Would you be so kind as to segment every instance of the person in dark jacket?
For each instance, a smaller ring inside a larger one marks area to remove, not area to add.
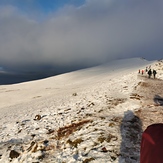
[[[140,75],[140,68],[138,72]]]
[[[157,73],[156,70],[153,70],[153,73],[154,79]]]
[[[152,72],[150,68],[148,72],[148,77],[150,78],[152,74]]]

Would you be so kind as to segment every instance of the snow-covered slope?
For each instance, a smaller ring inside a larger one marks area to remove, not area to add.
[[[143,129],[141,120],[138,116],[142,103],[141,97],[135,93],[141,82],[148,79],[146,74],[138,74],[138,69],[144,69],[150,65],[158,71],[157,77],[162,79],[162,61],[155,61],[151,62],[138,58],[119,60],[103,65],[64,74],[41,80],[11,85],[1,85],[0,88],[0,140],[0,162],[5,163],[11,162],[15,163],[20,162],[25,163],[25,162],[70,163],[85,163],[90,162],[94,163],[125,162],[138,162],[139,156],[141,134]]]

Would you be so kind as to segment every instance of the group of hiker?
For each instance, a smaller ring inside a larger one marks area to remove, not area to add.
[[[152,74],[153,74],[154,79],[155,78],[157,73],[155,69],[154,68],[152,72],[151,67],[152,66],[146,67],[145,71],[147,75],[148,73],[148,78],[151,78]],[[144,74],[144,70],[140,70],[139,68],[139,75],[141,72],[142,76]]]

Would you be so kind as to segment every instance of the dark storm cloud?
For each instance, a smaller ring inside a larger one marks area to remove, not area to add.
[[[70,5],[65,6],[57,12],[49,14],[44,21],[38,22],[36,18],[32,19],[31,16],[23,15],[19,9],[13,6],[2,6],[0,10],[0,65],[7,65],[11,67],[29,67],[45,65],[75,65],[83,63],[83,65],[87,65],[95,63],[100,63],[112,59],[130,57],[145,57],[148,59],[157,59],[161,58],[163,48],[161,44],[163,40],[163,23],[162,19],[163,11],[163,2],[160,0],[122,0],[87,0],[85,4],[79,7],[77,7]]]

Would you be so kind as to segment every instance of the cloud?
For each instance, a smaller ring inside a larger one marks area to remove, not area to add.
[[[163,49],[161,43],[163,40],[163,23],[162,19],[163,11],[163,5],[161,0],[132,0],[87,0],[84,5],[80,6],[66,5],[58,11],[45,16],[47,17],[42,22],[39,18],[33,17],[24,14],[18,8],[13,5],[7,6],[2,6],[0,12],[0,65],[3,65],[11,67],[24,67],[28,68],[46,65],[62,66],[64,65],[68,66],[75,65],[89,65],[101,63],[112,59],[130,57],[144,57],[148,59],[157,59],[161,58]]]

